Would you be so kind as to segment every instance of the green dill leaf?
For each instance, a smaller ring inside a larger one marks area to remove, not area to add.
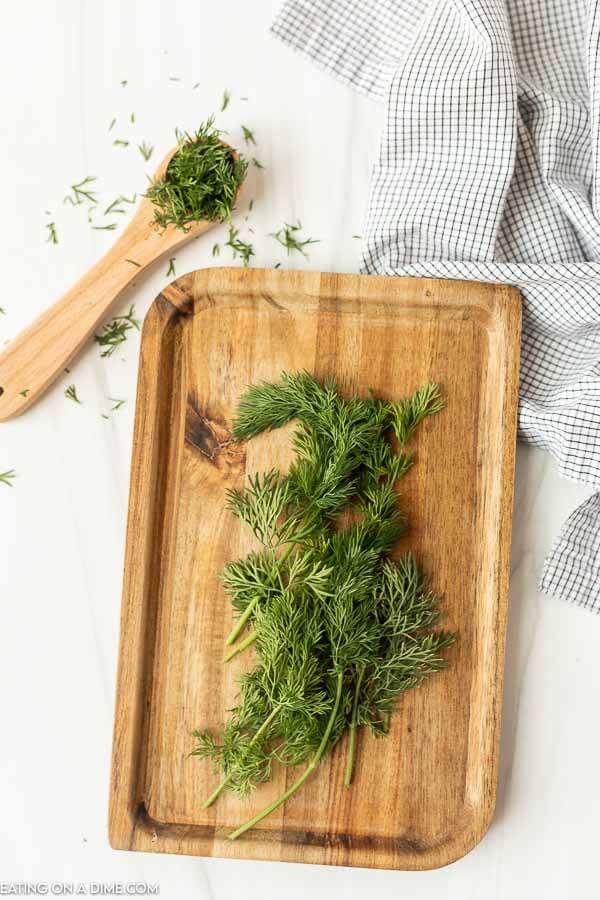
[[[238,236],[240,231],[230,224],[228,238],[224,245],[232,249],[234,260],[239,254],[246,268],[249,264],[251,257],[255,255],[255,252],[252,244],[242,241]]]
[[[95,342],[102,348],[100,355],[104,358],[110,357],[114,353],[116,349],[126,341],[128,334],[132,329],[139,330],[140,326],[140,322],[134,316],[135,309],[132,304],[127,314],[117,316],[104,326],[100,334],[96,334],[94,337]]]
[[[55,223],[51,222],[47,223],[45,227],[48,229],[48,233],[47,242],[54,244],[58,244],[58,236]]]
[[[252,160],[253,165],[257,168],[259,169],[263,169],[265,168],[257,159],[253,157]]]
[[[220,110],[222,113],[226,109],[230,102],[231,97],[230,93],[227,89],[223,92],[221,105]]]
[[[216,257],[220,255],[220,245],[217,243],[215,243],[212,248],[212,257]]]
[[[286,249],[289,256],[293,251],[299,252],[308,259],[307,254],[304,249],[308,245],[319,242],[318,240],[307,238],[303,240],[299,240],[299,233],[302,227],[299,221],[294,225],[285,222],[283,227],[271,235]]]
[[[169,264],[168,269],[166,273],[166,277],[175,276],[176,274],[174,263],[176,258],[174,257],[173,257],[169,259]]]
[[[145,161],[149,161],[154,151],[154,147],[150,145],[143,141],[138,147],[140,153]]]
[[[75,385],[71,383],[66,389],[64,393],[66,397],[76,403],[81,405],[81,401],[78,396]]]
[[[86,200],[91,203],[96,203],[96,194],[91,190],[90,185],[98,179],[94,176],[88,176],[77,183],[70,186],[70,193],[65,196],[63,203],[67,203],[73,206],[79,206]]]
[[[241,126],[242,130],[244,139],[246,144],[251,144],[256,145],[255,135],[250,129],[243,125]]]
[[[138,268],[141,268],[141,264],[132,259],[126,258],[125,261],[126,262]]]
[[[117,223],[110,223],[105,225],[99,226],[101,225],[92,225],[92,230],[101,230],[112,231],[117,229]]]
[[[116,123],[117,121],[116,117],[114,117],[111,121],[108,128],[108,131],[111,131]]]
[[[24,397],[28,397],[27,396],[30,391],[30,389],[28,388],[20,391],[19,392],[20,395]]]
[[[12,482],[17,475],[16,471],[13,469],[0,473],[0,483],[4,484],[8,486],[12,487]]]
[[[122,139],[117,139],[113,140],[113,146],[119,146],[124,148],[128,147],[130,142],[126,140]]]

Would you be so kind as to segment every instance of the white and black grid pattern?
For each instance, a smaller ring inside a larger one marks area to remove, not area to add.
[[[365,273],[482,280],[516,285],[522,292],[523,304],[519,437],[551,452],[565,477],[600,486],[600,60],[600,0],[372,0],[287,0],[273,25],[274,35],[386,106],[386,124],[372,178],[361,268]],[[600,613],[600,497],[597,493],[569,517],[545,565],[540,588]]]

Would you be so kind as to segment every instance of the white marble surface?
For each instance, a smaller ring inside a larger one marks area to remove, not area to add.
[[[535,592],[543,557],[564,518],[590,491],[559,479],[551,459],[526,447],[519,450],[499,802],[496,817],[486,838],[467,858],[442,871],[426,873],[400,873],[168,857],[113,852],[106,841],[106,811],[123,548],[138,342],[137,334],[108,361],[91,345],[49,395],[22,419],[0,427],[0,472],[13,467],[19,473],[11,489],[0,484],[0,670],[2,701],[0,752],[0,880],[159,881],[163,898],[264,900],[362,896],[490,900],[597,896],[597,811],[600,794],[598,687],[600,680],[600,620]],[[265,32],[277,2],[194,3],[189,0],[103,0],[21,0],[4,8],[0,60],[4,88],[0,166],[4,180],[1,225],[4,253],[0,342],[10,338],[108,247],[114,235],[89,229],[84,212],[61,204],[68,185],[88,174],[96,175],[103,202],[144,187],[146,166],[133,144],[127,150],[112,146],[113,137],[154,143],[156,161],[171,144],[174,127],[191,128],[219,105],[223,88],[232,90],[231,106],[217,119],[239,144],[241,123],[255,129],[264,173],[251,172],[254,209],[248,223],[238,214],[243,236],[253,227],[257,266],[287,261],[268,233],[297,217],[320,242],[311,249],[311,268],[355,271],[368,180],[381,112],[272,41]],[[214,264],[211,245],[226,232],[221,228],[177,254],[177,272]],[[163,265],[131,289],[128,299],[142,315],[166,279]],[[46,221],[57,222],[60,244],[45,244]],[[124,407],[104,421],[109,396],[127,399]],[[75,406],[62,393],[74,381],[84,405]],[[110,135],[106,129],[114,115],[119,119]]]

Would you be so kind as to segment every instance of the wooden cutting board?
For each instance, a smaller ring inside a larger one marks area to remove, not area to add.
[[[513,288],[473,283],[268,270],[212,268],[180,278],[159,295],[146,317],[142,340],[132,464],[110,802],[110,842],[117,849],[423,870],[447,864],[472,849],[490,824],[495,803],[513,486],[521,299]],[[333,376],[345,392],[367,392],[398,399],[429,379],[439,382],[448,401],[446,410],[423,425],[416,440],[417,462],[402,483],[402,500],[411,526],[399,549],[413,548],[444,602],[445,625],[460,635],[449,652],[450,668],[403,697],[386,740],[362,734],[353,788],[343,787],[344,746],[340,747],[284,806],[235,843],[227,833],[284,790],[295,771],[281,770],[247,802],[229,793],[206,811],[201,804],[218,782],[209,762],[189,757],[193,728],[220,728],[236,697],[236,679],[249,661],[243,655],[227,665],[220,660],[233,617],[217,577],[226,562],[247,552],[246,536],[224,505],[226,487],[242,486],[246,474],[288,463],[289,439],[283,431],[259,437],[244,448],[229,442],[231,419],[239,397],[248,382],[277,379],[282,370],[305,369],[321,377]]]

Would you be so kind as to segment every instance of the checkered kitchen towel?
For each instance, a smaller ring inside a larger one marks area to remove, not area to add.
[[[521,438],[551,452],[564,476],[600,486],[600,0],[287,0],[272,27],[273,34],[366,94],[386,104],[386,123],[372,179],[361,266],[365,273],[483,280],[515,285],[521,290],[524,304],[519,430]],[[567,521],[545,565],[540,588],[600,613],[600,494],[594,494]]]

